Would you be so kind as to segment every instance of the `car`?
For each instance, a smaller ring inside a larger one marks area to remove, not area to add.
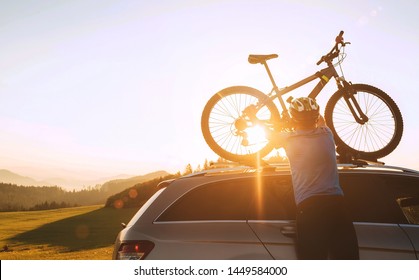
[[[213,260],[247,259],[252,260],[278,259],[289,260],[296,259],[295,205],[289,165],[282,164],[259,167],[238,166],[212,169],[160,183],[160,188],[139,210],[116,238],[113,255],[113,259]],[[340,182],[345,194],[347,206],[355,225],[360,251],[360,259],[389,260],[418,259],[419,255],[419,171],[381,164],[367,164],[362,162],[354,164],[338,164]]]

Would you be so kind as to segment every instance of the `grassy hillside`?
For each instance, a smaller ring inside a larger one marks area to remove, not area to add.
[[[138,184],[124,190],[108,198],[105,204],[105,207],[120,208],[131,208],[133,207],[138,209],[140,207],[161,187],[160,182],[173,179],[180,176],[175,174],[176,175],[168,175],[164,177],[161,177]]]
[[[117,234],[122,228],[120,225],[121,221],[127,223],[139,208],[120,209],[106,208],[97,206],[90,206],[31,212],[6,212],[0,213],[0,248],[8,245],[9,251],[0,253],[0,260],[13,259],[46,260],[54,260],[79,259],[83,260],[104,259],[111,259],[111,255],[113,248],[113,243]]]
[[[153,184],[170,175],[164,171],[157,171],[145,175],[133,177],[128,179],[115,180],[107,182],[103,186],[89,187],[85,189],[77,191],[68,191],[56,186],[51,187],[20,186],[12,184],[0,182],[0,211],[12,211],[43,210],[61,208],[72,206],[83,206],[101,204],[105,203],[108,197],[135,186],[142,183],[152,182]]]
[[[137,176],[131,178],[123,179],[112,180],[107,182],[102,185],[101,190],[109,195],[112,195],[120,192],[126,189],[134,186],[138,184],[158,178],[164,177],[169,175],[170,174],[165,171],[155,171],[157,172],[150,173],[145,175]]]

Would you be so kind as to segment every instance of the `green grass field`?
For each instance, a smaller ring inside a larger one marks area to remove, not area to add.
[[[134,208],[126,209],[122,209],[104,208],[100,205],[41,211],[21,212],[0,212],[0,249],[7,245],[9,250],[0,252],[0,260],[107,260],[111,258],[115,237],[122,228],[120,224],[123,222],[127,223],[138,209]]]

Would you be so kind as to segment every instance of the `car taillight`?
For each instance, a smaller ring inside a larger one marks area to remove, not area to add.
[[[122,243],[120,247],[117,255],[117,259],[122,260],[141,260],[146,258],[146,257],[151,251],[154,247],[154,243],[150,241],[144,240],[140,240],[142,241],[129,241],[131,242]]]

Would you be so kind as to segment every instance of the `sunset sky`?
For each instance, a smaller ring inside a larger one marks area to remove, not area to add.
[[[214,161],[218,157],[208,148],[202,136],[200,126],[201,113],[206,101],[216,92],[231,85],[248,85],[266,92],[270,90],[270,84],[262,66],[248,64],[247,57],[249,53],[266,54],[276,53],[280,56],[269,64],[280,87],[296,82],[320,69],[316,64],[317,60],[331,48],[335,37],[341,29],[345,31],[345,40],[353,43],[346,48],[348,55],[343,65],[346,78],[355,83],[367,83],[380,88],[392,96],[401,109],[405,125],[405,131],[399,147],[389,156],[381,160],[387,164],[419,169],[419,148],[418,144],[419,124],[419,6],[416,1],[363,1],[309,0],[305,1],[267,0],[208,1],[182,0],[131,1],[127,0],[62,0],[14,1],[0,0],[0,169],[6,169],[38,179],[50,177],[71,176],[90,178],[128,174],[138,175],[162,169],[171,172],[182,171],[189,162],[194,168],[206,159]],[[318,99],[323,111],[328,98],[336,89],[331,82]],[[292,95],[305,95],[306,90]]]

